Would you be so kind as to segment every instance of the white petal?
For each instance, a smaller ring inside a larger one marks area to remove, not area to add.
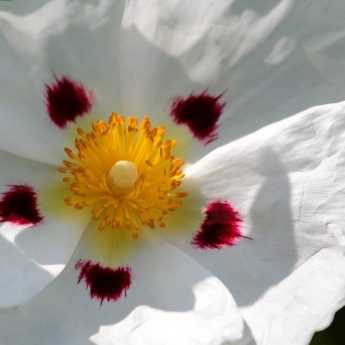
[[[66,133],[55,125],[47,115],[45,100],[45,84],[54,82],[54,74],[58,77],[66,75],[83,84],[95,94],[95,106],[93,110],[108,113],[109,110],[121,110],[118,95],[118,86],[115,42],[120,22],[118,18],[121,14],[122,1],[77,1],[53,0],[38,8],[33,12],[24,16],[19,16],[6,12],[0,12],[0,49],[1,53],[0,72],[0,83],[5,86],[0,95],[0,117],[2,125],[0,129],[0,149],[43,162],[58,163],[63,155],[63,148],[66,143]]]
[[[169,123],[169,109],[174,97],[179,96],[185,97],[193,93],[200,92],[206,89],[213,95],[219,95],[225,91],[224,99],[227,103],[225,118],[232,116],[230,112],[234,102],[233,91],[237,92],[237,85],[233,83],[231,60],[238,60],[258,48],[287,15],[290,7],[290,0],[283,0],[265,15],[261,16],[250,10],[245,10],[240,13],[233,9],[233,1],[220,0],[216,2],[208,0],[199,0],[197,4],[192,1],[175,0],[166,2],[158,0],[129,0],[125,9],[122,22],[123,30],[119,42],[119,62],[121,69],[122,102],[124,113],[135,114],[147,113],[158,121]],[[188,136],[178,134],[179,140],[187,142],[189,157],[193,161],[215,147],[219,142],[204,147],[186,131]],[[230,134],[227,128],[222,139],[228,140]],[[247,91],[256,86],[251,81],[250,86],[246,84]],[[242,131],[242,123],[236,123],[235,127]],[[253,127],[246,122],[244,128]],[[238,86],[241,87],[242,80],[238,80]]]
[[[43,218],[42,222],[31,227],[15,225],[8,223],[0,223],[0,243],[1,251],[0,270],[1,274],[0,283],[0,306],[8,306],[24,303],[38,293],[60,273],[71,256],[79,240],[87,221],[74,214],[64,213],[55,208],[54,204],[59,205],[59,200],[53,200],[63,196],[56,193],[54,186],[56,179],[56,169],[46,165],[25,160],[6,153],[0,152],[0,164],[1,168],[0,179],[0,193],[6,192],[9,185],[18,184],[26,184],[32,187],[37,194],[38,200],[38,210]]]
[[[133,283],[126,296],[113,304],[104,302],[101,308],[98,301],[91,300],[84,286],[76,284],[77,272],[72,268],[80,253],[76,254],[69,267],[61,276],[36,299],[24,306],[0,314],[0,338],[2,342],[20,345],[36,344],[47,338],[50,344],[83,345],[90,342],[100,345],[126,344],[130,345],[155,344],[218,345],[239,339],[242,332],[242,320],[230,294],[221,282],[193,260],[172,246],[162,243],[148,243],[141,253],[130,261],[134,277]]]
[[[344,246],[345,213],[343,203],[345,193],[344,154],[343,145],[345,138],[345,102],[313,108],[217,149],[191,167],[187,173],[192,180],[199,185],[206,198],[210,200],[219,199],[229,200],[241,215],[244,221],[244,233],[254,240],[244,239],[236,246],[222,250],[201,251],[191,247],[189,241],[179,243],[182,248],[222,280],[231,291],[237,304],[242,306],[246,320],[258,344],[276,345],[278,332],[282,339],[293,339],[293,345],[304,344],[316,329],[325,325],[324,320],[328,320],[331,313],[336,311],[340,299],[345,297],[343,258],[337,251]],[[270,329],[288,302],[283,318],[291,318],[290,327],[281,326],[280,332]],[[300,314],[307,315],[308,325],[298,319]],[[296,279],[294,271],[307,260],[306,268],[301,267]],[[331,295],[320,298],[328,288]],[[276,342],[266,341],[266,333]],[[314,303],[317,307],[317,313],[310,306]],[[327,268],[327,256],[331,267]],[[324,253],[324,248],[330,248],[328,252]],[[297,338],[300,331],[304,335]],[[325,282],[320,281],[324,274]]]
[[[244,37],[243,43],[241,39],[236,40],[235,46],[243,46],[249,40],[252,49],[236,61],[230,56],[231,71],[223,79],[228,81],[231,95],[230,115],[231,119],[225,121],[221,131],[223,144],[230,139],[232,140],[288,115],[299,112],[316,104],[323,104],[343,100],[343,94],[341,90],[345,87],[344,81],[339,74],[339,70],[343,70],[344,40],[344,31],[341,23],[345,9],[343,1],[335,0],[330,3],[326,1],[293,1],[287,2],[283,1],[275,2],[275,8],[269,8],[266,2],[249,6],[245,2],[232,12],[237,20],[237,37]],[[270,27],[272,18],[275,26],[271,32],[264,37],[263,32],[257,34],[257,28],[261,22],[263,26]],[[225,46],[227,41],[224,37],[223,50],[229,51],[233,48]]]
[[[343,19],[344,5],[342,0],[328,1],[306,1],[283,0],[270,2],[218,1],[200,0],[197,5],[192,1],[133,0],[128,2],[123,21],[124,31],[120,41],[120,64],[125,72],[121,76],[123,103],[124,109],[130,112],[146,112],[163,116],[168,113],[171,98],[178,95],[187,95],[192,92],[207,89],[213,93],[225,91],[225,98],[227,102],[220,130],[219,140],[201,149],[197,147],[193,153],[193,158],[199,157],[213,148],[249,133],[265,125],[283,118],[289,114],[296,113],[316,104],[333,102],[342,100],[345,83],[338,71],[343,69]]]
[[[55,127],[48,118],[44,108],[43,85],[52,80],[53,75],[67,74],[87,85],[96,95],[95,111],[103,116],[114,110],[126,113],[149,114],[163,122],[167,121],[171,98],[207,88],[214,94],[226,90],[227,109],[221,129],[218,144],[240,136],[285,116],[285,114],[301,110],[313,104],[339,99],[343,85],[334,65],[341,67],[342,45],[341,16],[337,16],[339,0],[327,5],[328,16],[324,16],[324,4],[312,2],[301,3],[290,0],[281,0],[273,5],[236,3],[223,0],[216,1],[202,0],[197,3],[175,0],[163,3],[158,0],[145,1],[141,0],[121,1],[100,0],[96,1],[79,1],[53,0],[40,7],[36,1],[26,9],[14,5],[8,9],[20,14],[31,13],[21,18],[2,11],[0,17],[0,48],[2,55],[0,81],[8,86],[2,92],[0,116],[4,117],[0,142],[0,148],[22,155],[48,162],[56,162],[61,155],[61,131]],[[15,130],[31,145],[24,145],[8,135],[18,123],[17,116],[24,125]],[[206,151],[196,147],[195,157]],[[206,149],[213,149],[217,142]],[[35,140],[39,132],[41,140]]]
[[[200,0],[196,6],[193,1],[188,2],[179,0],[164,2],[156,0],[145,1],[139,0],[130,0],[127,5],[123,17],[123,30],[119,43],[120,64],[122,72],[121,79],[124,112],[129,113],[147,113],[164,121],[168,121],[169,104],[174,96],[186,96],[193,92],[213,85],[197,81],[190,77],[181,64],[183,60],[183,54],[195,50],[195,54],[202,53],[196,44],[206,35],[213,22],[217,21],[228,6],[229,1],[220,0],[215,3],[208,0]],[[221,93],[223,89],[216,90]]]
[[[345,260],[343,252],[338,251],[329,248],[325,248],[318,252],[286,279],[279,284],[275,289],[268,291],[264,299],[254,308],[243,308],[243,313],[250,325],[256,325],[252,328],[264,328],[262,344],[268,345],[279,344],[284,345],[297,344],[309,344],[315,331],[321,330],[327,327],[331,322],[334,316],[334,312],[342,306],[344,302],[345,280]],[[266,318],[272,321],[268,325],[261,321]],[[258,318],[260,312],[261,320]]]
[[[22,2],[24,1],[18,0],[4,0],[6,1],[1,1],[0,6],[0,11],[7,11],[21,15],[24,15],[32,12],[46,3],[46,0],[29,0]]]

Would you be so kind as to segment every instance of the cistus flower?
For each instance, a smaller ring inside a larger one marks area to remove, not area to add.
[[[318,105],[343,99],[343,77],[339,78],[332,65],[344,51],[334,43],[342,39],[331,13],[339,9],[325,1],[300,3],[284,0],[251,9],[241,2],[218,1],[64,0],[47,1],[0,2],[0,150],[0,242],[2,259],[0,265],[0,303],[4,308],[0,313],[0,342],[4,344],[178,344],[182,345],[249,344],[264,345],[307,344],[315,331],[327,326],[336,310],[341,307],[345,292],[344,221],[345,176],[344,172],[345,102]],[[335,44],[330,57],[324,52]]]

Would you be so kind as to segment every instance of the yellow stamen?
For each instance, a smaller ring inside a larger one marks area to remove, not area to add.
[[[184,162],[179,158],[174,158],[173,151],[176,141],[164,139],[165,133],[164,127],[153,128],[150,119],[146,116],[141,122],[133,117],[126,118],[112,112],[108,121],[96,121],[92,123],[90,133],[78,128],[75,140],[75,149],[64,148],[69,160],[64,160],[58,170],[65,175],[63,181],[70,186],[71,195],[64,200],[66,204],[77,209],[88,207],[93,218],[98,220],[98,229],[113,228],[130,229],[134,238],[138,237],[140,228],[144,225],[153,228],[157,226],[165,227],[164,218],[182,205],[181,199],[188,194],[179,189],[184,177],[182,170]]]

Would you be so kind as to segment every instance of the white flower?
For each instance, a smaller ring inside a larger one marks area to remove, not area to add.
[[[298,2],[282,0],[273,4],[246,4],[242,1],[78,0],[27,1],[0,2],[0,150],[0,216],[1,220],[0,303],[4,308],[0,313],[0,339],[2,344],[56,344],[207,345],[231,343],[264,345],[307,344],[314,332],[327,326],[336,310],[341,307],[345,292],[344,223],[345,176],[344,172],[345,102],[313,106],[342,100],[345,83],[341,73],[343,4],[339,1]],[[270,124],[294,113],[293,117]],[[168,129],[165,137],[161,125]]]

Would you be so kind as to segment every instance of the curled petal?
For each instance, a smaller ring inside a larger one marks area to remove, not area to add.
[[[231,200],[242,216],[244,229],[254,240],[241,242],[231,249],[219,251],[197,251],[190,246],[189,240],[177,243],[199,262],[214,272],[231,290],[237,302],[244,307],[244,315],[257,343],[264,337],[274,344],[284,335],[289,339],[286,344],[295,343],[301,332],[300,324],[303,324],[303,335],[297,344],[305,344],[321,323],[324,327],[339,306],[339,302],[344,296],[345,275],[342,256],[338,250],[344,243],[345,210],[343,206],[345,187],[345,177],[344,173],[345,159],[343,147],[345,138],[345,102],[314,107],[215,150],[188,169],[186,173],[201,189],[207,199]],[[284,309],[284,317],[278,317]],[[320,308],[315,312],[314,304]]]
[[[104,300],[102,307],[96,302],[92,302],[84,287],[76,284],[72,286],[76,279],[76,271],[72,268],[76,260],[71,260],[70,265],[39,297],[21,307],[10,310],[0,310],[0,344],[41,344],[44,338],[51,345],[68,345],[93,343],[99,345],[105,344],[158,345],[192,345],[216,345],[235,342],[242,338],[243,323],[240,313],[229,292],[220,281],[192,259],[174,247],[163,242],[153,240],[130,258],[129,263],[135,274],[135,278],[126,298],[122,298],[115,303],[108,303]],[[25,332],[25,338],[22,342],[18,337],[18,329]],[[79,247],[81,252],[77,250],[76,255],[81,255],[84,250],[84,241],[82,240]]]

